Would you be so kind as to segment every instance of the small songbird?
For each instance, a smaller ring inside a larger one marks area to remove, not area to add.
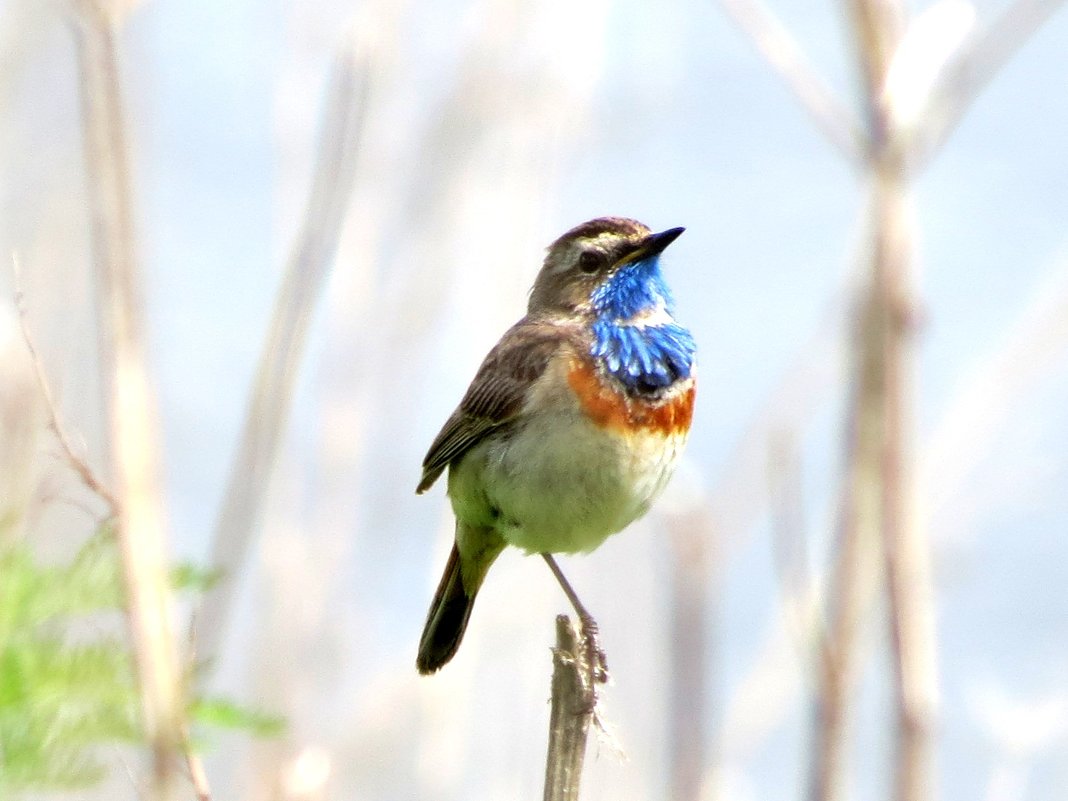
[[[425,459],[417,493],[424,493],[448,467],[448,493],[456,519],[455,542],[430,609],[418,649],[417,668],[424,675],[438,670],[456,654],[486,573],[506,544],[544,555],[582,615],[583,611],[553,562],[551,554],[587,552],[646,513],[670,476],[690,429],[695,393],[695,344],[690,332],[675,321],[673,301],[658,264],[661,252],[685,230],[677,227],[656,234],[636,220],[608,217],[586,221],[552,243],[531,291],[527,313],[488,354],[459,405],[434,440]]]

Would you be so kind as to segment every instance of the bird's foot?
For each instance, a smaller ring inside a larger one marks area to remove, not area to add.
[[[605,652],[600,645],[599,627],[594,619],[589,614],[580,617],[580,622],[584,653],[583,654],[589,686],[594,689],[596,684],[606,684],[609,677]]]
[[[609,676],[605,654],[600,645],[598,624],[586,609],[556,563],[551,554],[543,553],[542,555],[571,603],[579,619],[582,641],[582,657],[585,683],[588,696],[588,708],[582,711],[588,714],[595,712],[597,701],[596,685],[607,683]]]
[[[582,663],[584,670],[584,681],[586,692],[586,703],[582,713],[593,715],[596,720],[599,696],[597,688],[599,684],[607,683],[609,676],[605,652],[600,646],[599,629],[595,620],[589,614],[580,615],[580,625],[582,640]]]

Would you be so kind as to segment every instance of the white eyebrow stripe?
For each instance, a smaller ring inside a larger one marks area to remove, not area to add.
[[[614,245],[618,243],[621,238],[619,234],[607,231],[594,236],[579,237],[572,241],[568,247],[566,258],[561,259],[552,271],[553,275],[565,273],[571,269],[581,253],[591,248],[595,248],[604,253],[608,253]]]

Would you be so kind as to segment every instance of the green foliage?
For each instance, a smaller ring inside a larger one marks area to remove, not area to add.
[[[204,592],[212,588],[220,579],[222,575],[222,571],[218,569],[204,569],[189,563],[181,563],[171,570],[171,581],[174,588],[178,590],[197,592]]]
[[[240,706],[224,698],[200,698],[191,704],[189,712],[192,721],[210,727],[221,729],[242,730],[259,737],[270,737],[279,735],[284,729],[284,719],[259,711]]]
[[[101,777],[104,768],[95,757],[91,745],[137,738],[136,695],[127,646],[117,635],[121,600],[117,563],[110,535],[102,531],[88,540],[66,566],[41,566],[26,545],[11,544],[0,547],[0,792],[26,787],[79,787]]]
[[[107,768],[97,755],[101,745],[140,742],[139,699],[122,617],[123,595],[118,555],[112,532],[105,528],[87,540],[67,565],[42,565],[25,543],[0,543],[0,799],[18,790],[81,789],[100,779]],[[282,720],[224,699],[196,699],[189,705],[190,720],[199,738],[209,729],[239,729],[255,736],[273,736],[282,729]],[[217,574],[186,565],[174,569],[172,579],[177,588],[200,592],[217,579]]]

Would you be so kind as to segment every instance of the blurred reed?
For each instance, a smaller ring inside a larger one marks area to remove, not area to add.
[[[265,339],[248,404],[243,431],[212,538],[211,563],[227,576],[206,594],[196,615],[197,647],[200,658],[211,662],[218,656],[248,553],[257,534],[272,473],[287,424],[311,322],[328,280],[354,184],[356,166],[370,90],[369,82],[374,55],[369,39],[358,30],[344,41],[333,69],[324,106],[315,169],[300,230],[292,246]]]
[[[168,548],[160,482],[159,434],[153,383],[146,364],[141,273],[136,252],[134,208],[117,41],[124,11],[85,0],[75,6],[75,27],[81,89],[83,131],[102,355],[103,405],[109,424],[108,472],[117,514],[117,529],[125,583],[127,616],[140,694],[144,731],[152,753],[152,771],[147,796],[154,801],[177,798],[177,764],[184,741],[185,704],[173,631]]]
[[[995,72],[1052,11],[1056,3],[1014,3],[982,37],[968,38],[972,9],[949,0],[914,18],[898,3],[854,0],[846,5],[862,81],[864,109],[862,134],[850,137],[851,118],[828,94],[788,32],[759,1],[731,0],[722,4],[776,71],[781,74],[833,144],[867,173],[871,195],[865,215],[861,267],[866,285],[860,289],[852,342],[851,401],[847,414],[846,471],[839,508],[837,556],[824,601],[831,618],[826,639],[817,636],[819,686],[808,797],[816,801],[841,799],[847,770],[845,756],[851,706],[860,667],[857,656],[858,634],[879,588],[886,587],[897,718],[894,799],[913,801],[934,798],[932,730],[936,689],[934,615],[929,560],[930,544],[918,510],[915,439],[914,337],[918,312],[914,272],[915,234],[909,189],[915,170],[931,156]]]

